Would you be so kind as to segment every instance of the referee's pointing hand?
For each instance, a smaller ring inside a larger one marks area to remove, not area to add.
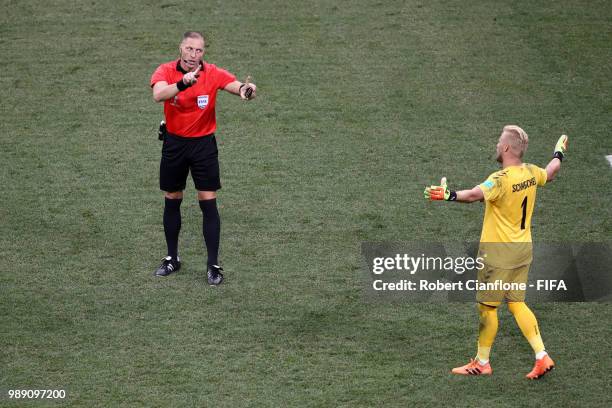
[[[197,69],[193,71],[189,72],[184,75],[182,79],[186,86],[187,85],[192,85],[196,83],[199,75],[198,74],[201,68],[201,65],[198,65]]]

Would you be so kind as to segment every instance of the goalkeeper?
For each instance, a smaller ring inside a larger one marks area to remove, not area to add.
[[[468,203],[485,200],[485,212],[480,242],[480,256],[486,255],[485,265],[478,273],[478,281],[483,282],[494,282],[499,279],[506,283],[526,283],[529,267],[532,259],[531,220],[535,202],[537,188],[553,180],[558,172],[567,149],[568,138],[564,135],[559,138],[553,154],[553,158],[544,169],[521,161],[528,145],[528,134],[518,126],[510,125],[504,127],[496,147],[496,160],[502,165],[502,169],[490,175],[486,181],[470,190],[453,191],[448,188],[446,178],[442,178],[441,185],[427,187],[424,192],[425,198],[431,200],[442,200]],[[451,373],[466,375],[489,375],[493,372],[488,358],[498,329],[497,307],[505,300],[519,327],[535,352],[535,365],[526,377],[530,379],[539,378],[554,368],[554,362],[545,350],[536,318],[524,302],[525,291],[512,290],[508,291],[478,291],[477,296],[480,319],[477,356],[467,364],[453,369]]]

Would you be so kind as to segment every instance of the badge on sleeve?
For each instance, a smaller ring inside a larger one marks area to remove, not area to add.
[[[199,95],[197,98],[197,103],[199,108],[201,109],[205,109],[208,104],[209,98],[209,96],[207,95]]]

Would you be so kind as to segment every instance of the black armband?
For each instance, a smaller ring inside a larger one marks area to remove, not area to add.
[[[179,91],[183,91],[191,86],[191,84],[188,85],[184,83],[182,79],[176,83],[176,85]]]
[[[564,156],[562,152],[558,151],[555,151],[553,155],[553,158],[557,158],[561,161],[563,161]]]
[[[456,191],[451,191],[450,190],[449,195],[448,201],[456,201],[457,197],[457,195]]]
[[[247,85],[244,83],[242,83],[239,88],[239,93],[240,93],[243,87]]]

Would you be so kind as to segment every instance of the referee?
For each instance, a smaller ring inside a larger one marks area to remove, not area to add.
[[[220,237],[220,219],[216,202],[216,191],[221,188],[217,146],[214,133],[216,128],[215,106],[217,91],[222,89],[247,101],[256,97],[256,88],[254,84],[237,81],[235,75],[202,60],[205,53],[205,38],[201,32],[189,31],[184,33],[179,46],[179,59],[159,65],[150,79],[155,102],[164,102],[164,112],[167,130],[164,136],[160,169],[160,189],[164,192],[165,202],[163,222],[168,254],[155,272],[155,276],[166,276],[180,269],[181,263],[178,254],[178,239],[181,226],[180,208],[188,174],[191,171],[203,217],[203,235],[207,253],[207,277],[209,285],[219,285],[223,280],[222,269],[219,265],[218,257]]]

